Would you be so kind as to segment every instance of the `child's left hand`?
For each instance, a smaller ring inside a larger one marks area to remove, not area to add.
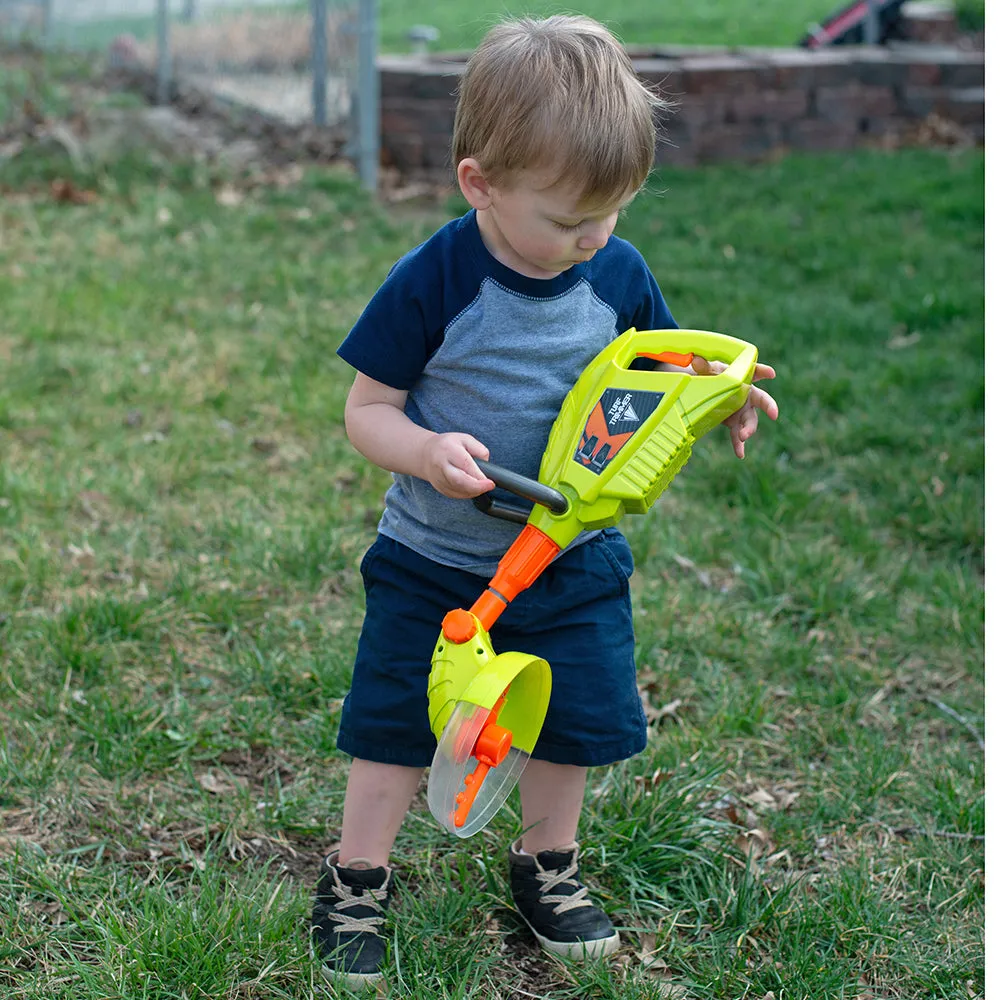
[[[772,420],[777,420],[779,412],[777,403],[766,391],[755,386],[751,386],[747,399],[741,408],[723,422],[729,429],[734,452],[739,459],[743,459],[745,455],[745,442],[756,432],[758,424],[757,410],[761,410]],[[710,362],[699,356],[694,356],[691,367],[696,374],[703,375],[717,374],[725,370],[728,366],[722,362]],[[764,364],[756,364],[752,381],[775,378],[776,373],[772,367]]]

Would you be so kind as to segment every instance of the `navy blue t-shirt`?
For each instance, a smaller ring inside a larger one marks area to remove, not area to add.
[[[615,236],[590,260],[549,279],[527,278],[493,258],[482,241],[474,210],[447,224],[396,263],[337,352],[353,368],[382,384],[409,392],[404,411],[416,424],[436,432],[464,432],[474,436],[489,448],[491,461],[535,479],[550,431],[564,398],[588,363],[617,336],[633,327],[642,331],[678,328],[647,265],[633,245]],[[396,474],[378,530],[435,561],[489,577],[518,532],[518,525],[485,516],[468,501],[445,498],[424,480]]]

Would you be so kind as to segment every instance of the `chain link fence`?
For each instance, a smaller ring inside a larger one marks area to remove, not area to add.
[[[346,136],[345,154],[355,162],[366,188],[375,188],[378,162],[378,101],[376,68],[377,17],[375,0],[0,0],[0,37],[3,41],[101,53],[111,67],[138,68],[156,76],[155,97],[165,105],[182,85],[233,106],[248,108],[285,127],[315,127],[342,130]]]

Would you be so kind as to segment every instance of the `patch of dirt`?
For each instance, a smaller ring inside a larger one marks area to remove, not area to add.
[[[266,165],[288,164],[292,162],[334,162],[343,158],[349,134],[344,124],[319,128],[314,125],[290,120],[292,117],[236,99],[240,89],[236,87],[225,94],[214,92],[205,84],[183,79],[175,83],[170,94],[170,109],[182,121],[208,138],[209,147],[229,148],[242,143],[248,152],[247,158]],[[156,101],[157,81],[152,71],[139,66],[112,68],[103,76],[102,84],[108,91],[127,91],[140,94],[152,107]],[[249,156],[249,143],[256,147],[256,157]],[[212,148],[205,149],[209,156],[215,151]],[[266,89],[266,81],[256,81]]]
[[[57,118],[43,113],[29,97],[24,99],[14,115],[0,126],[0,162],[23,155],[62,156],[74,170],[109,164],[130,152],[139,152],[168,162],[201,161],[236,174],[260,174],[269,170],[307,163],[343,163],[348,135],[344,127],[317,128],[311,125],[293,124],[276,115],[229,101],[187,82],[174,87],[168,107],[155,105],[156,79],[150,71],[135,67],[110,70],[95,81],[74,87],[71,111]],[[138,94],[149,103],[115,101],[121,93]]]

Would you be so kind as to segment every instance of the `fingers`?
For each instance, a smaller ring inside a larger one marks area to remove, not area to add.
[[[472,498],[493,489],[496,485],[482,471],[474,459],[488,460],[490,454],[487,447],[471,435],[456,434],[440,437],[438,441],[443,447],[437,478],[431,482],[442,494],[455,499]]]
[[[489,460],[490,454],[489,449],[481,442],[473,436],[465,434],[460,434],[456,436],[460,444],[464,445],[467,452],[471,456],[485,461]]]
[[[468,435],[461,435],[460,442],[466,449],[462,455],[459,467],[463,470],[475,481],[476,495],[493,488],[495,484],[485,475],[474,459],[488,461],[490,456],[489,448],[475,438]]]
[[[709,361],[703,357],[694,354],[691,363],[691,367],[696,374],[701,375],[705,375],[718,374],[726,370],[728,366],[724,363],[719,361]]]
[[[771,395],[757,386],[752,386],[746,403],[752,408],[761,410],[772,420],[777,420],[779,413],[778,405]]]
[[[753,407],[745,406],[733,416],[735,417],[729,425],[731,441],[735,455],[742,460],[745,456],[745,442],[756,432],[758,425],[757,411]]]
[[[718,375],[729,367],[724,361],[709,361],[696,353],[691,359],[691,367],[696,375]],[[753,376],[753,381],[758,383],[761,379],[777,377],[777,372],[769,365],[758,364],[754,365]]]
[[[444,470],[444,483],[437,488],[445,495],[455,499],[466,499],[478,496],[495,488],[495,484],[476,467],[476,475],[450,464]]]
[[[703,357],[694,354],[692,358],[691,366],[696,374],[701,375],[719,374],[726,371],[729,366],[725,363],[720,361],[709,361]],[[767,379],[772,379],[776,377],[776,370],[771,365],[756,363],[752,379],[754,382]]]

